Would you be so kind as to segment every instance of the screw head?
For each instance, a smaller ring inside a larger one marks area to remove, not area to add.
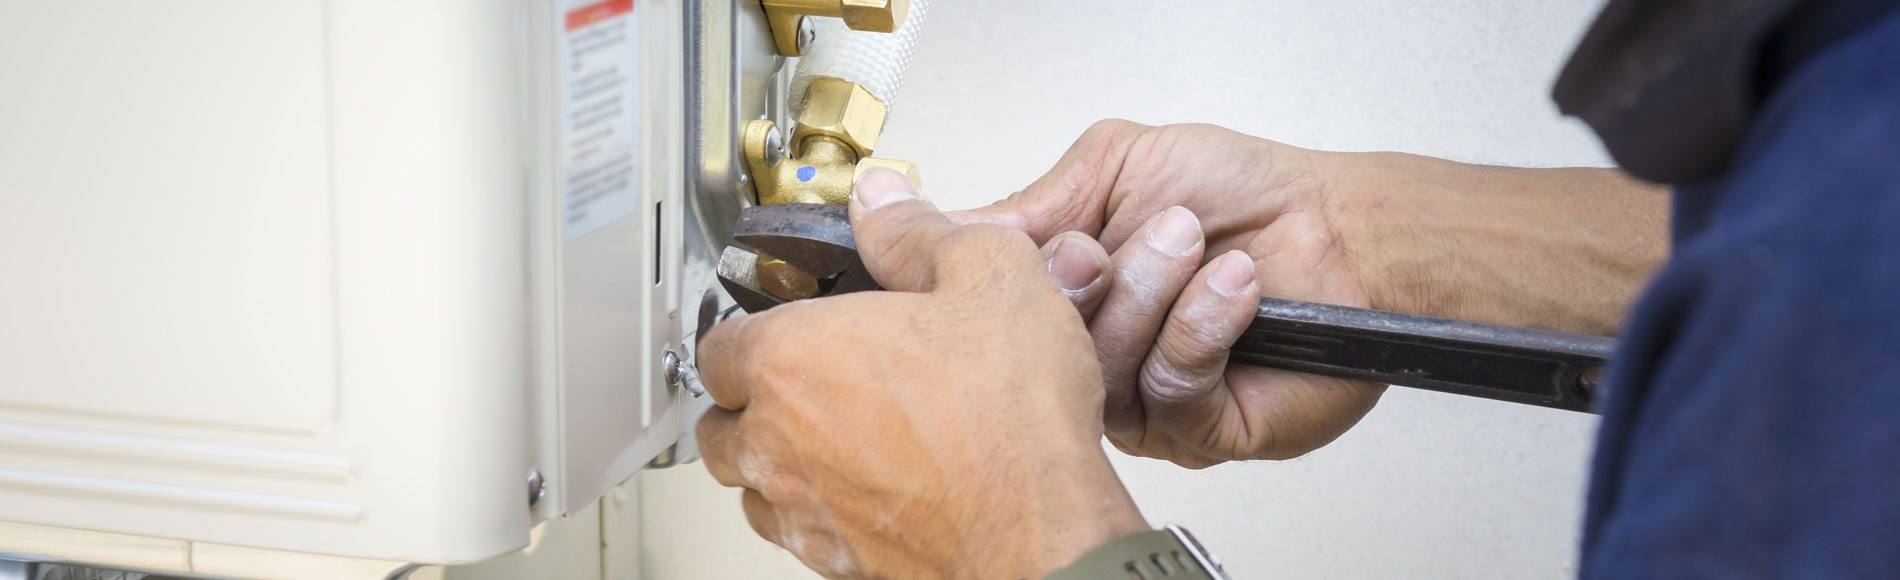
[[[801,17],[796,36],[796,45],[799,53],[804,54],[812,42],[815,41],[815,29],[811,23],[810,17]]]
[[[768,167],[775,166],[782,161],[785,153],[782,132],[775,125],[770,128],[765,137],[764,161]]]
[[[1577,375],[1571,386],[1573,396],[1585,403],[1591,403],[1602,395],[1602,378],[1603,368],[1586,369]]]
[[[672,350],[668,350],[663,354],[662,361],[662,367],[664,379],[669,386],[676,388],[679,386],[681,375],[681,360],[677,354]]]
[[[528,475],[528,505],[531,509],[546,495],[546,481],[538,469],[530,471]]]

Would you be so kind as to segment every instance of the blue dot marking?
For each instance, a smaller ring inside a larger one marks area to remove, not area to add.
[[[796,175],[801,182],[808,182],[815,178],[817,172],[815,167],[811,166],[806,166],[798,169]]]

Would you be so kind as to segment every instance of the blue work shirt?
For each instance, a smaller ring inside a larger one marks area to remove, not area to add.
[[[1586,516],[1581,575],[1586,578],[1900,578],[1900,12],[1892,12],[1812,56],[1777,83],[1725,174],[1712,182],[1676,188],[1672,257],[1635,310],[1611,369]]]

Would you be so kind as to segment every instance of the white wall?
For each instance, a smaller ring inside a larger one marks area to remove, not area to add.
[[[1477,162],[1517,165],[1607,165],[1606,158],[1582,125],[1559,118],[1547,95],[1556,72],[1598,7],[1597,0],[1225,0],[1221,1],[939,0],[879,153],[920,164],[930,196],[946,209],[976,206],[1007,194],[1037,178],[1092,121],[1117,116],[1147,123],[1208,122],[1303,146],[1347,150],[1399,150]],[[1113,454],[1123,477],[1151,522],[1185,524],[1224,559],[1237,578],[1559,578],[1572,576],[1592,419],[1578,415],[1395,388],[1359,427],[1331,446],[1296,461],[1226,465],[1198,472]],[[755,537],[743,520],[737,491],[717,487],[697,464],[642,475],[644,566],[650,578],[810,578],[790,555]]]

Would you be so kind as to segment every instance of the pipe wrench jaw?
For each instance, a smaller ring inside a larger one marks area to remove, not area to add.
[[[740,306],[748,312],[759,312],[797,298],[826,296],[879,288],[858,257],[851,231],[847,208],[843,205],[788,203],[749,207],[743,210],[734,232],[734,239],[754,247],[758,253],[730,246],[722,254],[717,270],[721,284]],[[801,285],[804,281],[785,279],[797,275],[810,276],[809,285],[789,291],[789,287]]]

